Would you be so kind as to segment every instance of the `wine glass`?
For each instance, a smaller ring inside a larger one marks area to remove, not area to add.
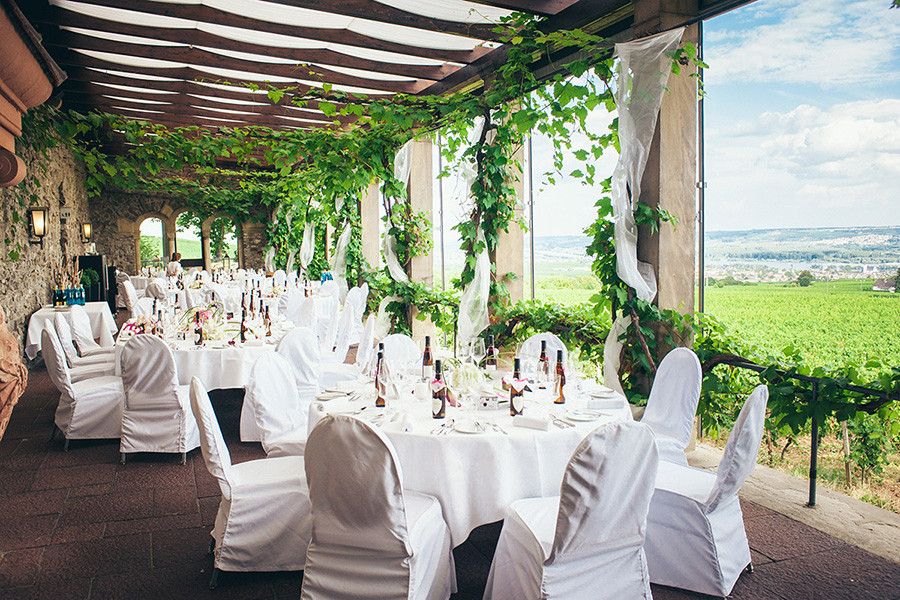
[[[470,356],[473,358],[476,365],[479,366],[486,355],[485,343],[483,338],[477,338],[470,344]]]

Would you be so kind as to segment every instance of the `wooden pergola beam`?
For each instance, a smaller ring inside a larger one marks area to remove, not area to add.
[[[387,62],[362,58],[324,48],[320,49],[290,48],[250,43],[231,39],[196,29],[180,28],[155,28],[129,23],[110,21],[53,7],[38,22],[45,26],[46,37],[53,37],[55,28],[60,25],[88,30],[161,40],[188,45],[198,45],[238,52],[258,54],[292,60],[298,63],[314,63],[379,72],[418,79],[440,80],[458,67],[446,64],[438,66]]]
[[[552,16],[571,6],[576,0],[469,0],[477,4],[494,7],[501,8],[523,13],[541,16]]]

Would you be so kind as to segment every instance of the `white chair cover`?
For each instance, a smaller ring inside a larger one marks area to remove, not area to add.
[[[81,356],[86,356],[95,355],[101,353],[115,353],[114,347],[105,347],[101,346],[94,340],[91,327],[90,318],[82,306],[78,305],[72,305],[69,311],[72,334]]]
[[[195,294],[195,291],[185,286],[184,293],[184,303],[185,307],[189,310],[197,306],[199,302]]]
[[[309,327],[310,325],[302,323],[302,308],[309,299],[303,297],[303,295],[296,291],[283,295],[288,297],[285,299],[284,316],[296,326],[304,326]],[[314,321],[314,313],[313,315],[313,323]]]
[[[58,340],[48,323],[42,332],[42,354],[50,379],[61,394],[55,416],[55,424],[67,439],[96,439],[119,438],[121,431],[122,417],[124,402],[124,391],[121,378],[111,376],[97,377],[73,383]]]
[[[410,336],[403,334],[390,334],[382,340],[384,347],[384,360],[392,364],[398,365],[402,368],[412,369],[421,363],[422,357],[422,351],[417,344]]]
[[[531,374],[536,372],[542,341],[547,341],[547,352],[550,364],[551,373],[555,373],[557,353],[561,349],[563,353],[564,367],[568,368],[568,349],[558,336],[548,332],[533,335],[524,341],[518,348],[518,356],[521,360],[522,364],[522,368],[526,373]]]
[[[118,291],[120,296],[124,299],[125,307],[129,313],[129,317],[137,316],[136,310],[138,301],[137,293],[130,278],[118,283]]]
[[[132,316],[153,316],[153,312],[154,298],[148,297],[137,299],[136,305],[135,303]]]
[[[125,281],[129,281],[131,276],[123,271],[116,270],[115,280],[117,287],[116,305],[116,309],[126,307],[124,294],[120,284]]]
[[[62,313],[55,313],[53,321],[53,325],[63,351],[67,364],[73,368],[90,365],[101,365],[106,366],[110,365],[115,369],[114,358],[114,354],[108,353],[99,353],[92,356],[79,357],[74,342],[72,335],[72,331],[68,321]]]
[[[145,289],[145,293],[147,297],[154,298],[164,303],[167,299],[168,284],[165,278],[155,278],[148,283]]]
[[[691,349],[680,347],[669,352],[660,364],[656,374],[641,422],[651,427],[656,435],[661,460],[687,465],[687,461],[684,451],[690,442],[691,434],[699,400],[702,377],[701,365],[696,355]]]
[[[328,318],[324,336],[320,341],[323,351],[327,352],[331,352],[336,342],[338,328],[341,317],[341,307],[339,303],[334,303],[329,317]]]
[[[650,506],[645,547],[651,582],[720,597],[729,595],[742,571],[752,561],[737,492],[754,467],[763,431],[769,389],[762,385],[756,388],[745,403],[730,435],[721,461],[715,474],[675,463],[661,461],[654,494]]]
[[[303,600],[330,598],[370,600],[421,599],[447,599],[455,586],[449,531],[436,498],[403,490],[400,466],[392,446],[384,435],[367,424],[348,415],[330,415],[321,420],[310,434],[305,455],[305,465],[312,506],[312,538],[309,546],[301,593]]]
[[[121,453],[147,452],[172,453],[186,453],[200,446],[198,427],[190,408],[189,391],[188,386],[179,386],[174,356],[171,349],[159,338],[153,335],[139,334],[130,339],[124,346],[121,357],[121,370],[125,393],[125,408],[122,422]]]
[[[298,294],[296,290],[292,289],[288,289],[288,290],[278,296],[277,309],[278,314],[284,315],[287,319],[287,312],[288,305],[290,300]],[[300,297],[302,298],[302,294]]]
[[[352,336],[357,319],[354,308],[350,307],[344,309],[340,316],[334,343],[334,348],[333,352],[323,353],[328,362],[340,363],[344,363],[352,341]]]
[[[360,341],[358,345],[355,363],[360,370],[364,370],[368,368],[372,360],[374,353],[374,342],[376,318],[375,314],[370,314],[367,318]]]
[[[658,462],[652,431],[639,423],[620,421],[602,425],[586,436],[573,453],[565,472],[559,497],[535,498],[512,502],[494,556],[484,596],[485,600],[555,598],[610,600],[651,598],[650,581],[643,548],[648,509],[652,497]]]
[[[253,415],[263,449],[268,457],[281,456],[298,456],[303,454],[308,432],[307,428],[310,405],[314,395],[305,394],[301,398],[293,369],[284,357],[276,353],[259,357],[251,368],[250,378],[245,391],[243,413],[249,405],[249,412]]]
[[[307,327],[317,332],[317,302],[315,298],[311,296],[309,297],[300,297],[300,301],[298,305],[297,319],[294,323],[299,327]]]
[[[94,378],[115,375],[115,363],[111,360],[106,360],[109,355],[104,354],[100,357],[105,359],[101,362],[82,363],[76,366],[69,367],[69,376],[72,382],[78,382]],[[44,328],[48,331],[52,339],[57,345],[56,351],[62,356],[65,362],[65,352],[62,348],[62,343],[57,335],[53,324],[48,321],[44,323]],[[82,359],[85,360],[95,360],[96,357]],[[44,345],[42,341],[42,352]]]
[[[301,457],[284,457],[250,460],[233,466],[207,393],[199,379],[193,377],[190,390],[192,410],[199,427],[202,453],[208,470],[218,481],[223,497],[218,510],[215,526],[211,534],[215,542],[214,568],[226,571],[293,571],[305,569],[305,551],[309,544],[311,522],[308,490]]]
[[[273,286],[285,287],[287,282],[287,273],[283,270],[279,269],[274,272],[273,277]]]

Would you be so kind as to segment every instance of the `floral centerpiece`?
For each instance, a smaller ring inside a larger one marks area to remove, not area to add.
[[[485,383],[485,379],[484,375],[478,367],[473,363],[466,362],[458,365],[449,372],[447,377],[447,381],[450,387],[462,394],[471,395],[479,393],[483,388]]]
[[[134,335],[152,332],[155,321],[150,317],[146,315],[139,315],[134,320],[130,321],[123,325],[122,330],[128,332]]]
[[[205,339],[213,340],[224,339],[225,335],[225,308],[223,304],[219,302],[213,302],[204,307],[197,307],[190,309],[183,314],[178,323],[178,330],[185,332],[192,331],[198,321],[199,321]]]

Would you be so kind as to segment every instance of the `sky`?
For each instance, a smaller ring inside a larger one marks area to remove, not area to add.
[[[704,22],[704,58],[710,67],[706,72],[706,226],[708,231],[800,227],[828,227],[900,224],[900,10],[889,8],[890,0],[760,0]],[[535,235],[577,235],[595,218],[593,203],[599,193],[570,181],[542,190],[535,184]],[[550,162],[549,143],[535,138],[535,178]],[[613,173],[615,155],[601,159],[597,172]],[[597,127],[603,127],[605,115],[596,115]]]

